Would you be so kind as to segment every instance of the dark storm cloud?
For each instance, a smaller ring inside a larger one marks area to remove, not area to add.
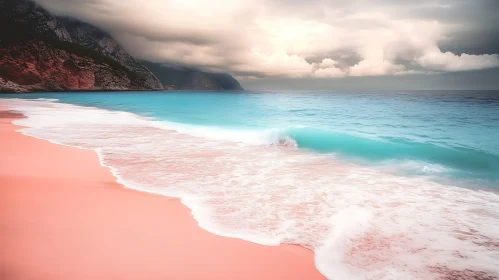
[[[447,39],[438,43],[443,51],[450,51],[457,54],[465,53],[470,54],[495,54],[499,53],[499,1],[495,0],[478,0],[474,1],[456,0],[451,1],[440,1],[440,7],[425,6],[421,7],[416,6],[406,10],[401,16],[408,18],[412,17],[438,20],[444,23],[451,24],[455,26],[449,33]]]

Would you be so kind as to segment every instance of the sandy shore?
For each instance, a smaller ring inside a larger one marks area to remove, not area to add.
[[[324,279],[315,268],[312,252],[299,246],[285,245],[274,247],[267,247],[239,240],[214,235],[200,228],[192,217],[189,210],[176,199],[148,194],[126,189],[117,183],[108,169],[100,166],[95,152],[57,145],[14,132],[19,128],[10,122],[18,116],[5,112],[6,108],[0,108],[0,133],[0,280],[24,279],[69,279],[73,280],[84,279],[267,279]]]

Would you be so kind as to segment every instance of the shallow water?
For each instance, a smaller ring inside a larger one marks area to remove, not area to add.
[[[109,166],[127,187],[181,198],[192,211],[200,226],[214,233],[269,245],[284,243],[299,244],[315,251],[317,268],[330,279],[436,279],[453,275],[465,275],[465,279],[494,279],[499,276],[499,196],[495,193],[499,185],[499,92],[417,92],[355,93],[326,92],[246,93],[173,93],[117,93],[10,95],[0,102],[23,112],[30,117],[16,122],[27,127],[23,133],[62,144],[97,150],[104,165]],[[59,100],[27,100],[41,97]]]

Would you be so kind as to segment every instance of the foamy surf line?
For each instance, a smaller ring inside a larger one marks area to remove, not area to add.
[[[315,251],[316,266],[328,279],[439,279],[443,278],[482,279],[495,279],[499,277],[499,196],[486,192],[469,190],[435,183],[423,178],[412,178],[387,174],[375,168],[337,162],[328,156],[258,145],[244,145],[224,139],[209,139],[201,135],[197,137],[169,129],[163,123],[129,113],[57,103],[52,100],[29,100],[11,99],[1,101],[5,105],[26,115],[25,119],[17,120],[15,124],[28,127],[20,131],[24,134],[64,145],[96,150],[103,166],[109,167],[122,184],[130,188],[178,198],[189,208],[201,227],[213,233],[266,245],[285,243],[298,244]]]

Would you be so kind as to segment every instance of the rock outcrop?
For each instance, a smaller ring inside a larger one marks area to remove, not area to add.
[[[105,90],[160,90],[164,88],[161,83],[150,71],[131,56],[107,33],[93,26],[74,19],[54,16],[30,0],[0,0],[0,92],[66,91]]]

